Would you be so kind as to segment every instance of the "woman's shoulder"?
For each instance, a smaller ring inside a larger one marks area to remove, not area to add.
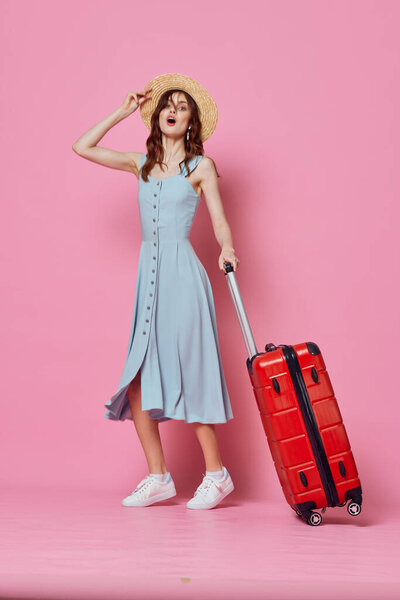
[[[198,155],[198,161],[195,162],[199,165],[198,166],[199,170],[205,174],[214,172],[216,170],[216,166],[213,159],[209,156],[203,155]]]

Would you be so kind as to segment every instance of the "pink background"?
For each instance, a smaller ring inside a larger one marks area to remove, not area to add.
[[[205,0],[201,3],[129,2],[2,2],[1,145],[2,182],[1,255],[2,350],[1,483],[4,490],[59,489],[115,492],[117,502],[148,470],[132,421],[110,422],[103,417],[105,401],[116,391],[127,349],[140,244],[137,180],[133,175],[91,163],[75,155],[70,146],[85,131],[120,105],[128,91],[141,90],[152,77],[169,71],[194,77],[214,96],[220,112],[214,135],[205,144],[205,154],[213,158],[220,173],[220,190],[240,264],[237,279],[259,351],[269,342],[293,344],[312,340],[320,346],[331,377],[363,485],[365,505],[389,516],[400,498],[400,482],[396,475],[399,452],[399,275],[399,3],[395,1],[249,1],[243,4]],[[222,458],[235,481],[237,502],[276,503],[288,513],[264,434],[246,368],[246,351],[227,284],[217,262],[220,251],[203,197],[192,230],[191,241],[210,278],[213,287],[223,362],[235,418],[226,425],[217,425]],[[190,497],[204,470],[203,456],[191,425],[178,421],[159,424],[168,466],[180,491]],[[144,152],[148,132],[137,111],[106,134],[99,144],[122,151]]]
[[[166,22],[152,25],[143,5],[122,2],[119,17],[106,24],[112,3],[3,3],[3,29],[2,120],[3,209],[2,214],[2,437],[2,481],[112,487],[139,477],[147,466],[132,422],[110,422],[103,418],[103,405],[117,388],[127,348],[140,243],[136,177],[89,162],[72,153],[71,144],[87,129],[119,106],[128,90],[142,90],[149,79],[167,71],[192,75],[210,91],[219,106],[219,124],[204,148],[221,173],[220,190],[240,264],[237,278],[259,352],[267,342],[290,344],[314,340],[322,350],[340,406],[368,501],[387,503],[399,500],[400,484],[393,476],[393,458],[399,456],[398,423],[400,412],[398,385],[399,290],[397,272],[399,249],[399,95],[397,26],[400,8],[397,2],[288,2],[250,3],[253,15],[243,24],[243,13],[230,5],[213,16],[209,1],[196,11],[155,3]],[[192,230],[191,242],[208,272],[213,287],[223,361],[235,419],[218,427],[222,457],[237,482],[238,493],[250,498],[282,497],[245,367],[246,351],[227,284],[217,262],[219,251],[203,196]],[[178,480],[203,467],[202,455],[191,427],[180,421],[160,424],[169,469]],[[144,151],[148,132],[137,111],[106,134],[99,144],[123,151]],[[178,22],[168,24],[167,11],[177,14]],[[221,23],[230,29],[219,38]],[[180,24],[179,38],[170,32]],[[215,41],[208,46],[205,35]]]

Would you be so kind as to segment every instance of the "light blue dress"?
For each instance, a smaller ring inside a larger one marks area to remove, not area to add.
[[[147,155],[141,155],[138,195],[142,240],[139,256],[132,323],[125,363],[117,391],[105,405],[104,418],[121,421],[132,418],[127,392],[130,383],[140,368],[142,410],[149,411],[149,416],[160,421],[173,419],[204,423],[226,423],[233,415],[221,360],[212,288],[206,271],[196,254],[189,239],[190,230],[201,198],[186,177],[195,168],[202,158],[200,154],[191,159],[187,173],[183,162],[179,174],[161,180],[150,176],[147,183],[141,178],[141,170]]]

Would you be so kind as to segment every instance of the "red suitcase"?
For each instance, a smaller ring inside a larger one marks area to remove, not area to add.
[[[257,351],[238,287],[232,263],[224,262],[225,274],[238,317],[248,354],[246,363],[262,422],[279,479],[287,502],[299,516],[310,525],[317,526],[322,522],[322,515],[314,509],[320,509],[325,513],[326,507],[347,506],[348,513],[353,516],[361,513],[362,497],[361,485],[353,455],[338,405],[320,349],[314,342],[275,346],[271,343],[266,344],[264,353]]]

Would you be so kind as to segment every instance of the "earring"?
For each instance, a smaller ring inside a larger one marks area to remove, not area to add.
[[[190,125],[187,131],[186,138],[188,141],[189,139],[189,130],[191,129]]]

